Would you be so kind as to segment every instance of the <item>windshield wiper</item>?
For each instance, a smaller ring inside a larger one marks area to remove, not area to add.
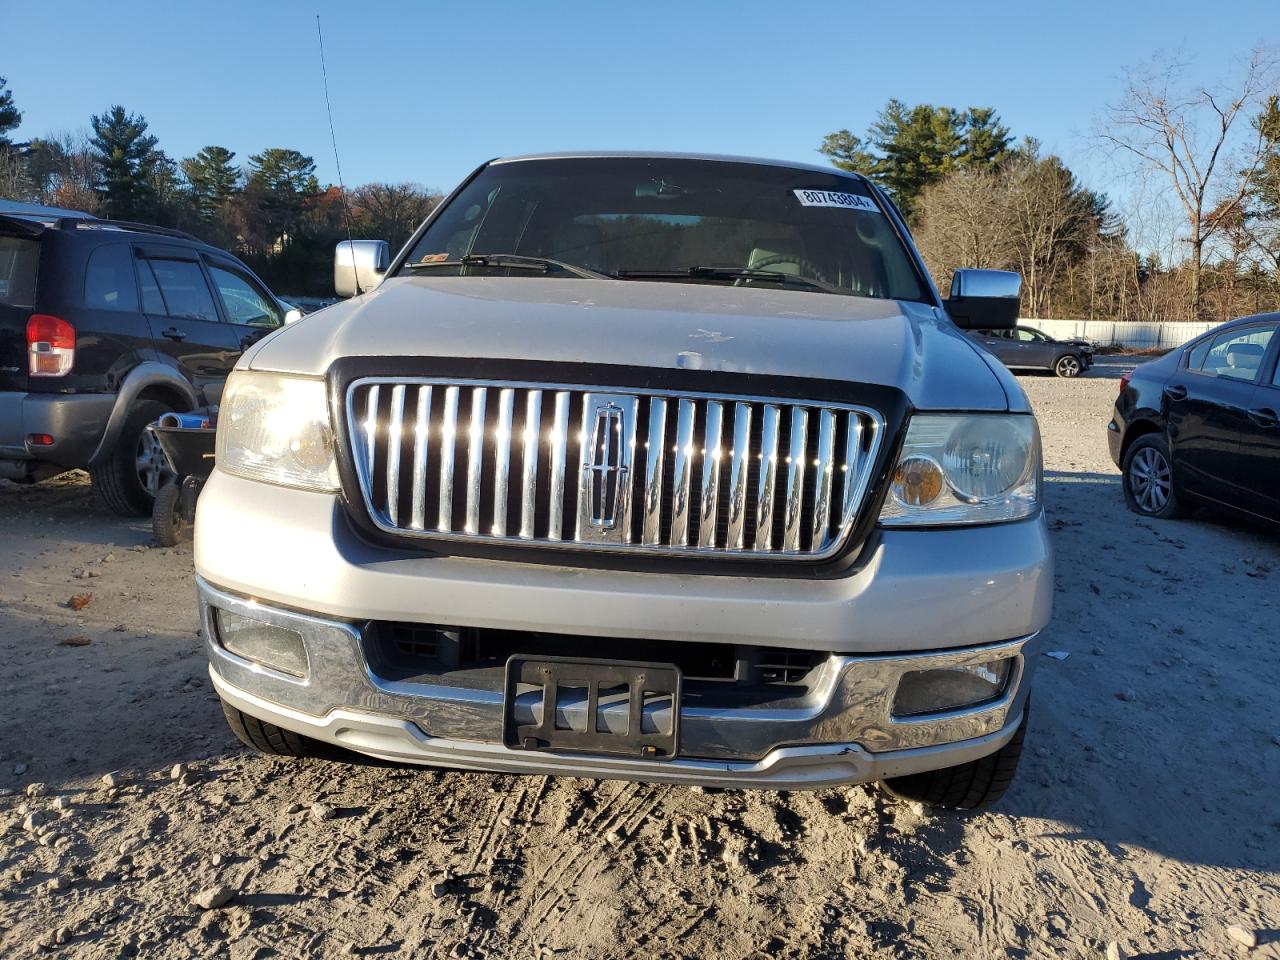
[[[470,254],[457,259],[408,262],[405,267],[412,270],[446,267],[461,267],[530,270],[536,272],[546,273],[552,270],[561,270],[582,278],[599,279],[611,279],[610,275],[551,258],[503,253],[489,253],[487,254]]]
[[[705,279],[751,280],[801,286],[838,294],[847,294],[849,291],[817,279],[776,271],[737,267],[693,266],[682,270],[619,270],[616,277],[623,279]]]

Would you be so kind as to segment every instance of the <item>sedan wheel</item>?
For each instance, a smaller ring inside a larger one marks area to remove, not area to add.
[[[1158,513],[1168,503],[1171,492],[1171,471],[1168,463],[1161,452],[1152,447],[1147,447],[1137,453],[1130,465],[1130,485],[1136,501],[1145,510],[1152,513]]]
[[[1174,489],[1172,461],[1165,440],[1158,434],[1150,434],[1137,439],[1126,454],[1123,469],[1123,484],[1126,501],[1130,508],[1141,515],[1165,519],[1175,517],[1183,512],[1178,496]]]
[[[1055,366],[1055,372],[1059,377],[1066,378],[1073,378],[1078,376],[1081,372],[1081,363],[1077,357],[1069,354],[1062,357],[1058,360]]]

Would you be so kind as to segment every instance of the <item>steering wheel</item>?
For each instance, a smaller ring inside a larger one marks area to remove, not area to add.
[[[823,283],[830,284],[830,282],[820,268],[812,261],[799,255],[789,254],[774,254],[750,264],[748,269],[761,270],[783,263],[791,263],[800,268],[801,275],[810,277]],[[745,281],[750,281],[749,277],[737,280],[734,285],[740,285]]]

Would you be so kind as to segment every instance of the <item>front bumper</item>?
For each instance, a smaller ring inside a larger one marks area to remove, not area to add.
[[[115,396],[110,394],[46,394],[8,391],[0,391],[0,459],[43,461],[70,468],[86,465],[101,441],[115,403]],[[28,437],[34,434],[45,434],[55,439],[49,446],[34,446],[28,443]]]
[[[202,616],[214,683],[222,698],[246,713],[314,738],[387,759],[467,768],[789,789],[868,781],[962,763],[998,750],[1020,723],[1037,646],[1034,636],[1049,618],[1053,564],[1042,520],[965,530],[886,531],[856,573],[828,580],[648,574],[405,554],[366,544],[353,534],[335,497],[279,489],[215,472],[198,501],[196,560]],[[502,745],[503,700],[500,685],[388,680],[371,669],[364,623],[389,620],[582,635],[749,644],[829,652],[805,697],[752,709],[681,708],[680,757],[671,762],[510,750]],[[1003,696],[982,706],[899,720],[892,716],[892,701],[902,673],[1006,657],[1014,661]],[[218,643],[214,607],[297,631],[303,637],[309,668],[303,679],[276,672],[233,655]]]

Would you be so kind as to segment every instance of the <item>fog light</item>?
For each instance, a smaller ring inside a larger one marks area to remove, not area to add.
[[[900,680],[893,707],[893,714],[900,717],[913,716],[978,705],[998,699],[1005,691],[1013,658],[1006,658],[984,663],[904,673]]]
[[[307,676],[307,658],[302,636],[299,632],[242,616],[220,609],[214,609],[218,639],[225,649],[236,655],[279,671],[301,677]]]

